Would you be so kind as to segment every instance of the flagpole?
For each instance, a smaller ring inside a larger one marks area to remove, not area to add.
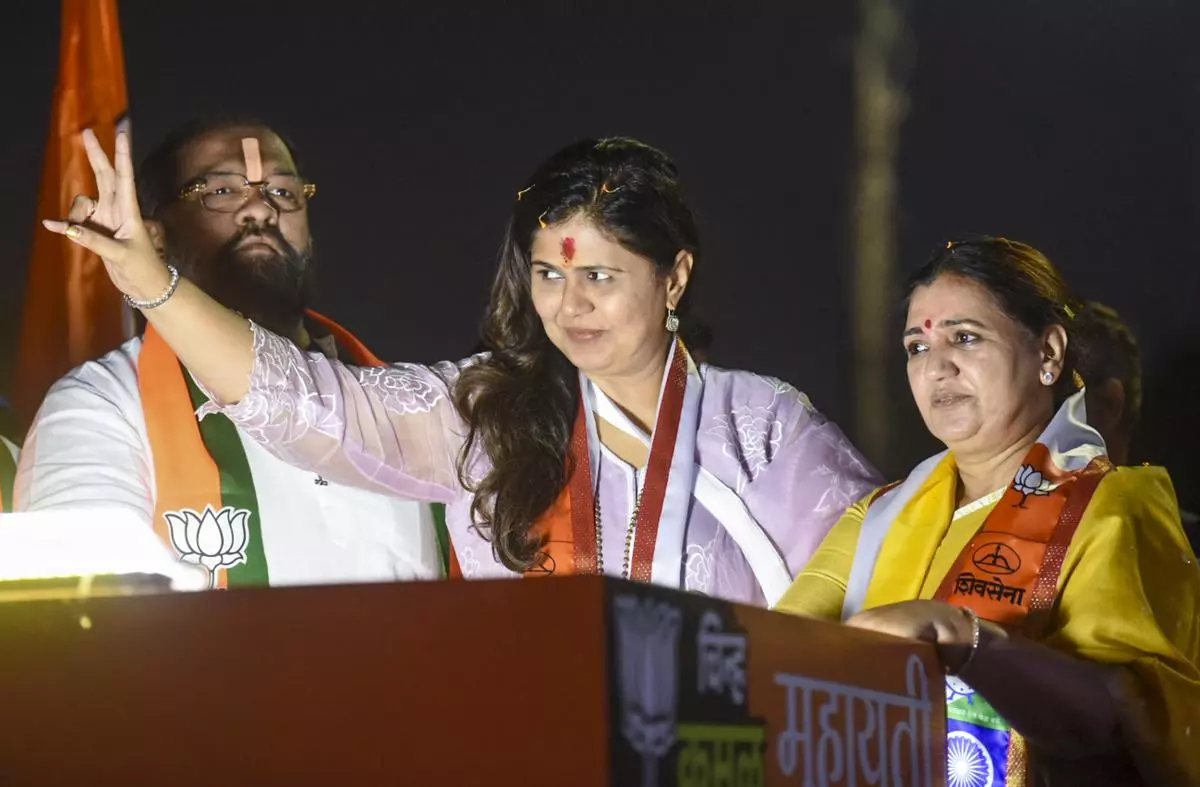
[[[898,248],[897,232],[898,194],[897,161],[900,128],[908,107],[899,60],[907,42],[901,3],[896,0],[860,0],[860,29],[854,52],[854,127],[857,165],[852,192],[852,216],[854,384],[856,442],[862,451],[884,469],[891,465],[891,403],[889,399],[889,360],[899,352],[888,317],[894,313],[894,271]]]

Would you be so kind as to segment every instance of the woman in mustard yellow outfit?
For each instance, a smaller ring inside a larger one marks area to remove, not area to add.
[[[1112,468],[1099,435],[1088,425],[1075,364],[1086,352],[1078,322],[1085,317],[1052,264],[1033,248],[997,237],[947,244],[910,280],[904,336],[910,386],[926,426],[949,449],[917,466],[905,481],[877,491],[847,511],[776,609],[934,643],[947,672],[947,765],[949,786],[1200,784],[1200,569],[1183,533],[1171,480],[1161,467]]]

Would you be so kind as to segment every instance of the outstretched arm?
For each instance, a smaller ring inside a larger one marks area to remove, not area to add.
[[[117,132],[114,163],[110,163],[93,132],[84,131],[83,142],[98,185],[99,197],[76,196],[66,221],[44,221],[45,227],[100,255],[113,284],[124,294],[137,301],[152,302],[167,291],[172,277],[168,268],[158,256],[146,230],[138,207],[128,133]],[[217,302],[186,279],[180,278],[174,294],[158,307],[142,312],[184,364],[207,389],[224,402],[238,402],[247,392],[253,360],[251,329],[246,320]]]
[[[155,307],[142,309],[150,325],[213,400],[200,414],[216,411],[227,415],[248,434],[280,458],[340,482],[416,500],[447,502],[460,492],[455,461],[463,441],[461,423],[449,392],[459,370],[453,363],[434,367],[407,365],[367,369],[353,368],[300,349],[228,310],[186,279],[178,278],[177,290]],[[84,132],[84,143],[99,186],[99,198],[76,197],[66,222],[46,221],[46,227],[99,254],[115,287],[135,301],[154,302],[171,292],[172,273],[156,254],[141,217],[136,198],[128,135],[118,132],[114,167],[91,132]]]

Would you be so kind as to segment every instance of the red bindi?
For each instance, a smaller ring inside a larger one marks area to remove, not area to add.
[[[926,330],[927,330],[931,329],[932,325],[932,324],[931,320],[927,319],[926,319],[924,323],[924,326]]]
[[[571,237],[565,237],[561,243],[561,251],[564,262],[569,263],[572,261],[575,254],[575,240]]]

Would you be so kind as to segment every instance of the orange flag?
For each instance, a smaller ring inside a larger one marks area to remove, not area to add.
[[[22,428],[29,424],[49,386],[73,367],[117,347],[126,338],[128,318],[122,300],[96,255],[41,227],[41,219],[63,219],[75,194],[96,195],[96,184],[79,134],[86,128],[93,128],[111,159],[117,122],[123,122],[127,107],[126,80],[116,0],[62,0],[60,62],[30,262],[21,332],[18,345],[13,404]]]

